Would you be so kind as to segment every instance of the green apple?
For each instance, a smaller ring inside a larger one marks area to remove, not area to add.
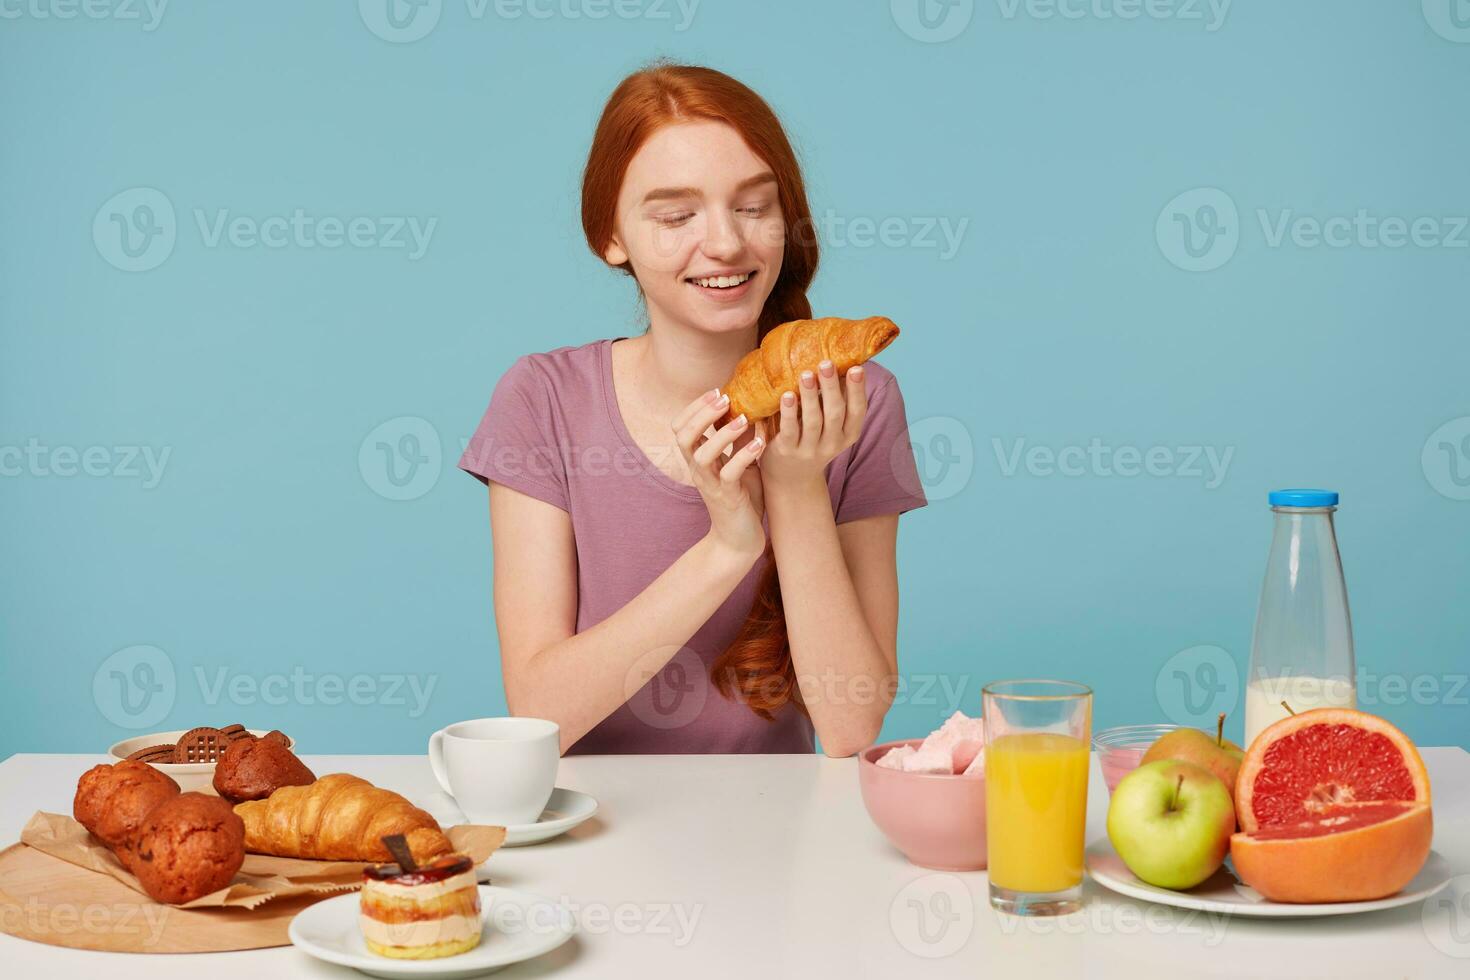
[[[1178,760],[1160,760],[1140,766],[1127,775],[1113,791],[1107,817],[1109,840],[1132,872],[1140,879],[1155,886],[1181,890],[1193,887],[1212,875],[1224,861],[1236,823],[1232,797],[1218,777],[1200,765]]]
[[[1217,732],[1213,738],[1199,729],[1182,728],[1165,735],[1154,742],[1141,758],[1141,765],[1168,758],[1191,762],[1209,770],[1219,778],[1233,797],[1238,773],[1243,760],[1243,752],[1240,747],[1223,738],[1223,727],[1226,715],[1221,712],[1217,722]]]

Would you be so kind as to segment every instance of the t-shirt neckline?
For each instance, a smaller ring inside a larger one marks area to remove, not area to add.
[[[601,384],[607,416],[614,432],[644,471],[658,485],[682,498],[697,499],[700,495],[697,487],[683,484],[673,479],[651,460],[633,438],[626,426],[617,402],[611,355],[611,347],[615,341],[628,338],[620,336],[603,340],[598,346],[598,352],[601,363]]]

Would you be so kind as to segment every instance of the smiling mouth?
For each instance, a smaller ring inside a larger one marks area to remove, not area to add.
[[[701,288],[716,290],[736,288],[751,280],[756,274],[756,271],[728,276],[702,277],[687,277],[686,282]]]

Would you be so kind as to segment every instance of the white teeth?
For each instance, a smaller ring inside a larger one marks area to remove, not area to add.
[[[742,284],[751,277],[750,273],[733,276],[724,276],[704,278],[691,280],[697,285],[710,288],[728,288]]]

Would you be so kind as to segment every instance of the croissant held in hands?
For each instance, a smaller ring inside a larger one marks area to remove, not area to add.
[[[899,329],[889,318],[877,316],[857,320],[834,317],[786,322],[775,327],[762,339],[760,346],[743,357],[723,390],[729,395],[729,417],[734,418],[744,413],[751,422],[778,413],[782,392],[798,390],[798,379],[804,371],[816,372],[821,360],[831,360],[839,376],[853,366],[864,363],[889,345],[899,335]]]
[[[417,861],[423,862],[453,849],[434,817],[396,793],[375,786],[360,777],[341,773],[326,775],[307,785],[287,785],[275,790],[267,799],[240,803],[233,808],[245,825],[245,849],[253,853],[296,858],[387,862],[394,859],[380,838],[402,833]]]

